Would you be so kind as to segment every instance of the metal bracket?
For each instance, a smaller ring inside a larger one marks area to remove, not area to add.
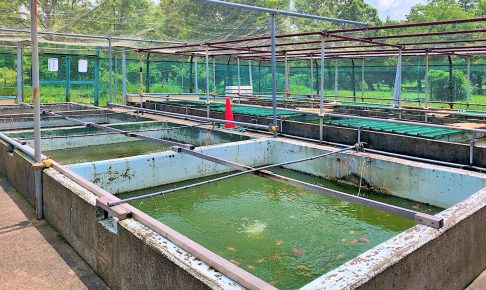
[[[355,146],[355,150],[358,152],[364,152],[365,150],[365,148],[364,148],[366,144],[365,142],[359,142],[354,145]]]
[[[477,140],[478,142],[478,139],[472,139],[470,140],[469,149],[470,149],[469,152],[469,164],[472,165],[473,165],[474,159],[473,160],[474,156],[473,157],[474,150],[474,146]]]
[[[122,205],[113,206],[109,206],[110,199],[108,197],[104,196],[96,199],[96,206],[97,206],[112,216],[120,220],[126,219],[131,217],[132,213],[127,208]]]
[[[444,219],[441,217],[436,216],[423,213],[416,213],[415,216],[415,221],[420,224],[428,226],[433,228],[438,229],[442,228],[444,225]]]
[[[7,152],[9,153],[13,153],[15,148],[15,146],[11,145],[13,144],[8,143]]]
[[[362,132],[364,127],[362,126],[363,125],[359,126],[358,130],[357,143],[360,144],[361,142]]]
[[[272,124],[269,124],[269,131],[272,132],[278,132],[279,128],[280,127]]]

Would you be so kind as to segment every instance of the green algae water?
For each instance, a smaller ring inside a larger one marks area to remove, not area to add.
[[[283,289],[295,289],[303,286],[318,277],[384,241],[415,225],[414,220],[332,198],[310,191],[287,185],[264,177],[248,174],[186,190],[179,191],[162,196],[135,201],[131,204],[221,256],[277,287]],[[278,168],[276,173],[355,194],[358,189],[351,186],[337,184],[320,178]],[[440,209],[393,197],[388,197],[368,191],[361,192],[370,198],[419,209],[433,214]],[[189,184],[216,177],[215,176],[122,194],[121,199]]]
[[[62,164],[72,164],[120,158],[166,151],[171,149],[167,146],[147,141],[131,141],[129,142],[123,142],[81,147],[47,151],[43,153]]]

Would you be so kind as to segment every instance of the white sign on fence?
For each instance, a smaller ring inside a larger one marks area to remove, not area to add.
[[[48,71],[57,72],[58,70],[58,59],[56,58],[49,58],[48,61]]]
[[[86,60],[79,60],[78,63],[78,72],[82,73],[86,73],[88,69],[88,61]]]

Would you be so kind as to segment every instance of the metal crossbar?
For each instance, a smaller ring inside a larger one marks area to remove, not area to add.
[[[376,201],[330,189],[298,180],[279,175],[265,169],[268,169],[308,161],[348,151],[354,149],[362,148],[362,144],[356,144],[339,150],[305,158],[273,164],[257,168],[251,167],[195,151],[190,150],[180,147],[173,147],[174,151],[191,155],[206,160],[230,167],[241,171],[236,173],[180,187],[157,192],[133,197],[108,203],[109,207],[127,203],[132,201],[169,193],[177,191],[196,187],[250,173],[262,175],[277,181],[323,194],[324,195],[359,204],[400,215],[410,218],[414,218],[418,223],[435,228],[441,228],[443,225],[443,218],[396,206]]]

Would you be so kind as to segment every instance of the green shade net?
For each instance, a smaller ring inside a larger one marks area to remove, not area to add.
[[[331,119],[325,120],[325,124],[333,125],[356,128],[363,126],[363,128],[377,131],[381,131],[407,135],[437,139],[457,134],[462,134],[461,130],[450,129],[446,128],[439,128],[427,126],[417,125],[401,124],[392,122],[373,120],[369,120],[353,118],[340,118],[338,119]]]

